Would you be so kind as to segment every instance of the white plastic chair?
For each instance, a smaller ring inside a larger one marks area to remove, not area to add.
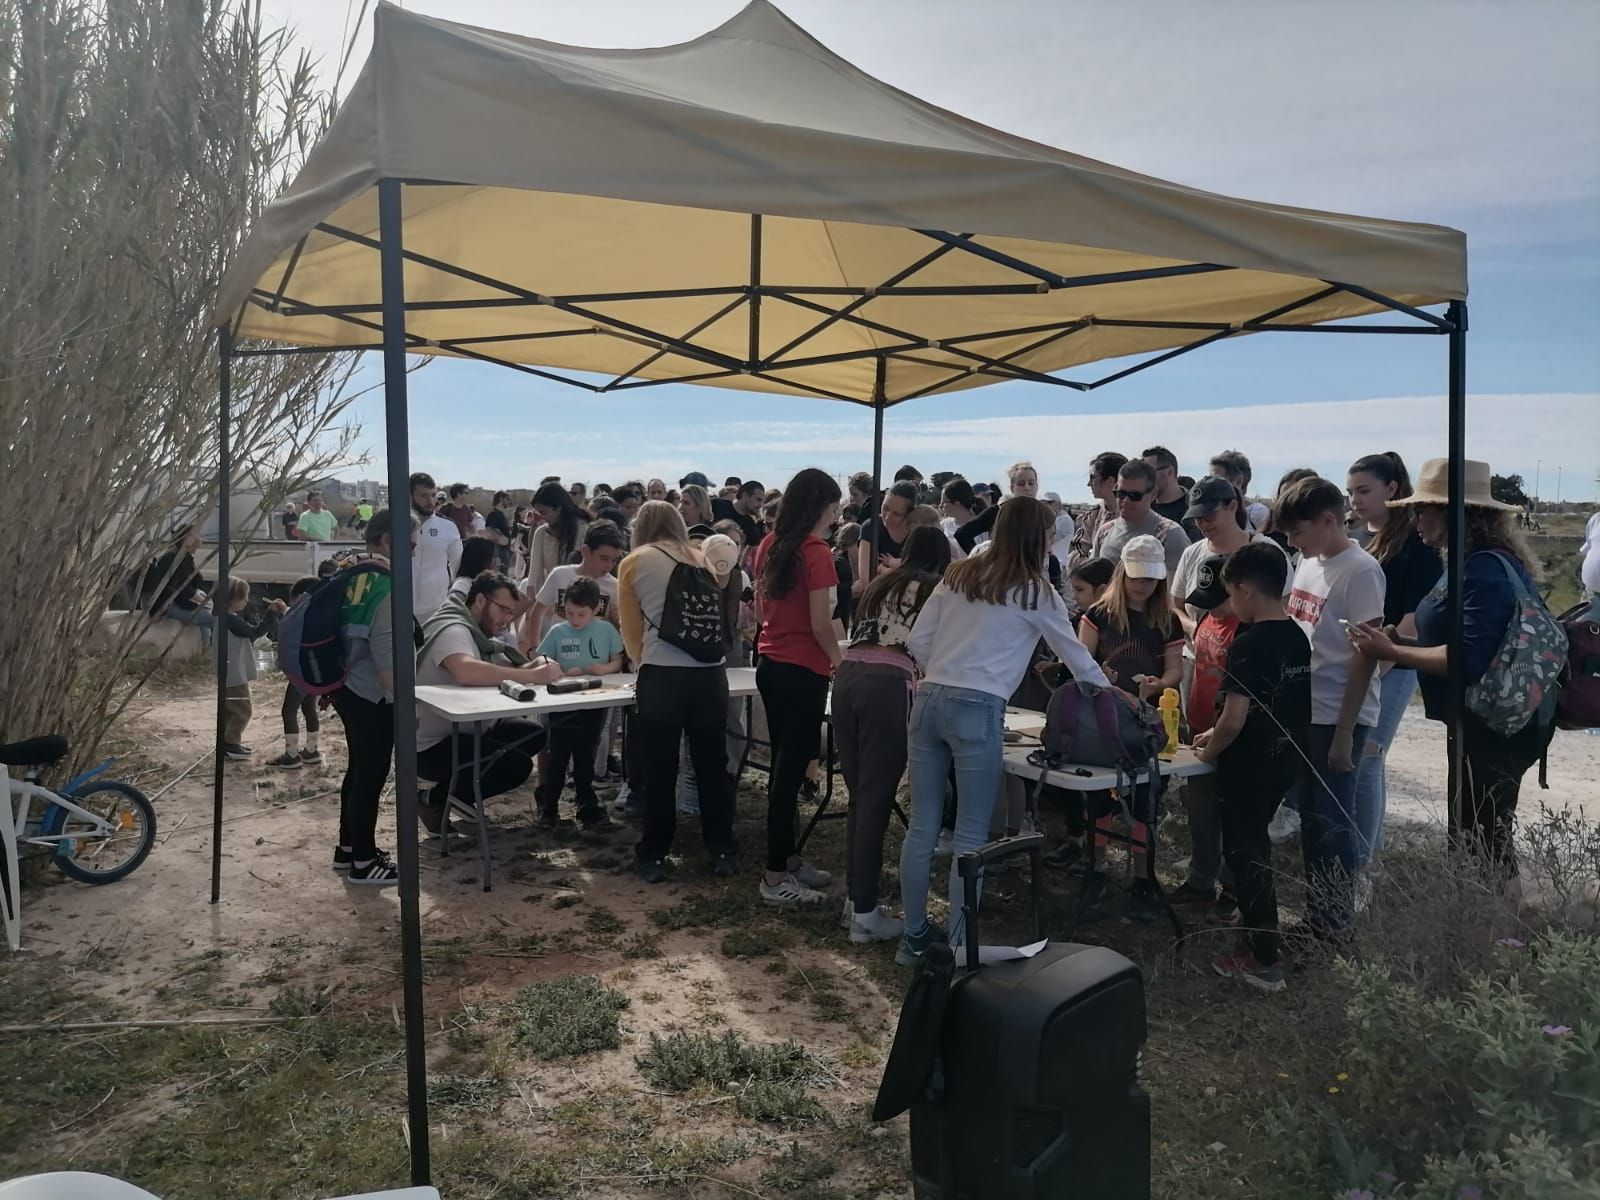
[[[84,1172],[56,1172],[17,1178],[0,1183],[0,1200],[159,1200],[150,1193],[132,1184],[107,1176]]]

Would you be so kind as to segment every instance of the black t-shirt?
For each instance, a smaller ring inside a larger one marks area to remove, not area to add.
[[[1301,762],[1311,718],[1311,652],[1309,640],[1296,621],[1286,620],[1241,624],[1228,650],[1224,675],[1219,687],[1219,711],[1222,697],[1228,694],[1244,695],[1251,701],[1244,729],[1221,756],[1220,765],[1227,771],[1259,772],[1264,766],[1275,772],[1292,769]]]
[[[735,522],[740,528],[744,538],[745,547],[757,547],[764,538],[765,533],[760,523],[753,517],[734,508],[729,514],[727,518]]]
[[[511,537],[511,528],[509,520],[505,513],[497,508],[492,508],[484,517],[486,529],[494,531],[507,539],[508,545],[496,545],[496,556],[502,565],[509,564],[511,557],[511,548],[509,544]]]
[[[833,561],[838,580],[837,587],[837,599],[832,619],[840,621],[848,634],[856,605],[856,599],[852,594],[854,578],[854,571],[850,553],[835,551]]]
[[[1173,501],[1164,503],[1158,501],[1152,502],[1152,511],[1180,525],[1192,543],[1201,539],[1201,535],[1198,527],[1195,522],[1186,518],[1189,505],[1188,496],[1184,495]]]
[[[298,521],[298,514],[290,512],[283,512],[279,518],[283,526],[285,539],[293,539]]]
[[[1095,657],[1104,669],[1115,674],[1114,685],[1137,698],[1140,686],[1133,680],[1136,675],[1163,676],[1165,672],[1164,657],[1167,644],[1183,642],[1182,626],[1174,618],[1167,636],[1150,623],[1143,612],[1128,610],[1128,628],[1125,633],[1116,626],[1106,605],[1101,603],[1092,606],[1082,618],[1097,630]]]
[[[1386,583],[1384,618],[1386,624],[1397,624],[1405,615],[1415,612],[1419,604],[1439,582],[1443,572],[1443,562],[1438,552],[1425,544],[1414,529],[1399,551],[1388,560],[1381,563]]]
[[[876,516],[863,523],[861,531],[861,544],[871,547],[874,528],[880,529],[877,553],[899,559],[902,553],[903,542],[894,540],[889,534]]]

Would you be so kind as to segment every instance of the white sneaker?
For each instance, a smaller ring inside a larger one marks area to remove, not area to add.
[[[880,905],[869,913],[859,914],[851,912],[849,939],[852,943],[861,944],[899,939],[904,931],[904,922],[890,914],[884,906]]]
[[[815,890],[826,889],[831,883],[831,874],[813,866],[801,860],[798,865],[792,868],[789,873],[801,886]]]
[[[952,829],[942,829],[940,833],[936,848],[936,856],[949,856],[953,854],[954,846],[954,835]]]
[[[1298,836],[1301,829],[1301,817],[1298,810],[1280,804],[1269,824],[1268,831],[1270,841],[1276,845],[1281,845]]]
[[[821,902],[823,894],[800,883],[793,874],[788,874],[778,884],[769,884],[763,875],[759,884],[760,896],[764,903],[774,906],[784,907]]]

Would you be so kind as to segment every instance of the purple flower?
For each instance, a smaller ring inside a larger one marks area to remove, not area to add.
[[[1514,949],[1521,949],[1525,947],[1525,943],[1521,940],[1514,937],[1506,937],[1497,940],[1496,945]]]
[[[1562,1025],[1547,1025],[1542,1026],[1542,1032],[1548,1036],[1555,1037],[1561,1037],[1566,1035],[1571,1032],[1570,1026]]]
[[[1392,1187],[1398,1180],[1397,1174],[1390,1170],[1382,1170],[1377,1173],[1376,1179],[1387,1187]]]
[[[1462,1185],[1458,1191],[1457,1200],[1483,1200],[1483,1193],[1481,1189],[1474,1185]]]
[[[1346,1200],[1376,1200],[1375,1194],[1369,1190],[1360,1188],[1352,1188],[1347,1192]]]

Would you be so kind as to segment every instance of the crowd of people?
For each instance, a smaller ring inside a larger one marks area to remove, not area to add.
[[[1286,473],[1270,501],[1252,500],[1249,458],[1227,449],[1195,480],[1158,445],[1133,456],[1107,450],[1087,460],[1087,506],[1066,506],[1026,461],[1008,468],[1004,487],[903,467],[876,493],[870,477],[802,470],[781,489],[733,477],[716,488],[703,473],[611,485],[543,480],[525,508],[501,492],[484,516],[422,472],[411,477],[409,511],[369,514],[362,565],[340,577],[349,679],[333,697],[349,747],[334,865],[354,884],[394,883],[395,865],[374,843],[379,799],[391,766],[393,689],[388,562],[410,544],[418,682],[484,687],[633,671],[636,695],[625,721],[599,708],[548,722],[502,721],[485,737],[484,797],[511,791],[536,773],[534,820],[555,828],[570,772],[576,820],[591,828],[614,824],[596,783],[620,783],[616,809],[638,822],[637,872],[650,883],[666,880],[680,814],[697,817],[711,872],[726,877],[740,869],[733,819],[746,730],[725,671],[753,661],[771,746],[758,895],[778,908],[817,904],[828,895],[833,875],[800,855],[796,834],[800,799],[816,791],[821,727],[832,720],[848,800],[842,925],[853,942],[898,940],[897,961],[913,965],[936,938],[960,942],[958,878],[950,866],[952,929],[935,927],[927,905],[935,861],[1040,821],[1004,775],[1002,722],[1007,703],[1036,708],[1066,678],[1110,688],[1147,703],[1175,689],[1195,755],[1216,770],[1187,781],[1191,855],[1171,902],[1242,933],[1216,970],[1270,991],[1285,987],[1283,960],[1342,945],[1380,877],[1386,805],[1385,754],[1419,686],[1428,718],[1445,719],[1449,599],[1442,562],[1448,477],[1443,459],[1425,463],[1416,485],[1396,453],[1362,456],[1338,482],[1305,468]],[[1541,574],[1511,507],[1492,499],[1487,464],[1467,462],[1466,626],[1459,641],[1468,684],[1493,690],[1498,648]],[[1450,809],[1450,842],[1507,879],[1516,870],[1511,836],[1521,777],[1546,747],[1553,727],[1542,708],[1512,731],[1467,713],[1465,797]],[[1104,795],[1046,791],[1066,822],[1047,864],[1084,875],[1091,915],[1110,911],[1102,854],[1116,809]],[[452,746],[463,735],[424,711],[418,727],[418,772],[431,789],[420,814],[430,834],[450,837]],[[1299,836],[1308,888],[1303,922],[1279,930],[1271,846]],[[285,749],[273,765],[291,768],[318,754],[316,713],[291,686],[284,698]],[[880,892],[884,844],[897,793],[908,776],[910,807],[900,858],[900,915]],[[1123,916],[1146,921],[1162,910],[1152,854],[1137,849]],[[183,614],[196,600],[184,577],[156,606]],[[231,596],[228,619],[243,640],[267,629],[245,622]],[[1156,817],[1142,796],[1122,811]]]

